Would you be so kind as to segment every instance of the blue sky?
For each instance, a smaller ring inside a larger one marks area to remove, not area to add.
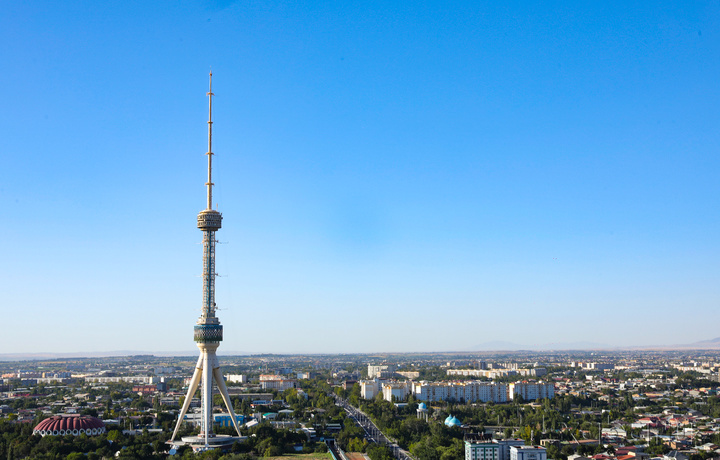
[[[193,352],[192,329],[201,307],[201,234],[194,221],[204,203],[208,71],[214,72],[215,198],[225,219],[218,250],[218,306],[226,337],[220,352],[343,352],[468,350],[481,343],[500,340],[525,344],[588,341],[616,346],[686,343],[720,336],[719,150],[720,144],[720,5],[716,2],[420,2],[18,2],[5,4],[0,20],[0,98],[0,205],[6,221],[0,228],[0,312],[3,316],[0,353],[132,350]]]

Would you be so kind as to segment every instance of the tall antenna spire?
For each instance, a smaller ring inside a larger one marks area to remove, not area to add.
[[[239,437],[239,428],[232,404],[220,368],[216,353],[218,347],[223,338],[223,327],[216,315],[215,292],[215,247],[216,243],[215,234],[222,226],[222,215],[216,210],[212,209],[212,135],[212,72],[210,72],[209,101],[208,140],[208,152],[207,208],[201,211],[197,217],[197,226],[203,233],[203,293],[201,314],[194,327],[194,340],[201,353],[191,380],[186,398],[178,418],[170,443],[174,442],[195,393],[201,382],[201,428],[198,436],[183,437],[183,443],[191,445],[194,450],[206,450],[210,448],[221,447],[226,449],[239,438],[215,434],[213,426],[214,421],[213,410],[213,381],[216,383]]]
[[[215,93],[212,93],[212,72],[209,73],[209,90],[207,94],[209,98],[209,110],[208,131],[208,180],[206,184],[207,186],[207,209],[212,209],[212,186],[214,185],[212,182],[212,158],[213,154],[212,149],[212,97]]]

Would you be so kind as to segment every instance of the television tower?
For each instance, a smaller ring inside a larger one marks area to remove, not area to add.
[[[183,443],[192,445],[194,450],[205,450],[226,445],[236,441],[236,438],[215,435],[213,429],[213,403],[212,392],[214,379],[239,437],[240,433],[233,407],[219,366],[216,351],[223,338],[223,328],[216,315],[215,290],[215,247],[216,243],[215,232],[221,228],[222,214],[212,208],[212,159],[213,155],[212,148],[212,72],[210,72],[209,101],[208,139],[208,157],[207,208],[198,213],[197,226],[203,233],[203,297],[201,314],[194,328],[194,340],[201,351],[175,429],[169,443],[173,443],[200,382],[202,382],[201,393],[201,429],[199,435],[182,438]]]

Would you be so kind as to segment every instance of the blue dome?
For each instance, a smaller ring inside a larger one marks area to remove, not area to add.
[[[418,407],[418,409],[423,410],[427,410],[427,407],[425,403],[423,402],[421,402]]]
[[[448,416],[448,418],[444,421],[445,425],[449,427],[458,426],[458,427],[462,425],[460,421],[460,420],[453,416]]]

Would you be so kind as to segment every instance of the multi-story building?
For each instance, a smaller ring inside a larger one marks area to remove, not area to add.
[[[121,382],[130,383],[139,383],[148,384],[155,383],[158,379],[157,377],[143,376],[113,376],[109,377],[87,376],[83,376],[86,383],[117,383]]]
[[[553,383],[516,382],[508,384],[508,393],[511,400],[515,399],[518,396],[520,396],[526,401],[541,399],[545,398],[552,399],[555,393]]]
[[[547,374],[546,368],[536,367],[537,368],[520,369],[516,368],[510,369],[506,369],[502,368],[498,369],[448,369],[445,373],[449,376],[460,376],[483,377],[494,379],[495,378],[506,376],[519,375],[529,377],[541,377]]]
[[[498,443],[488,442],[475,442],[465,440],[465,460],[500,460],[500,449]]]
[[[508,398],[507,385],[498,383],[476,382],[431,382],[422,381],[413,384],[412,392],[416,399],[431,402],[435,401],[482,402],[506,402]]]
[[[506,439],[502,440],[495,441],[499,444],[499,460],[510,460],[510,448],[514,446],[525,446],[525,441],[522,439]]]
[[[576,367],[588,370],[600,370],[602,371],[615,369],[615,364],[611,363],[585,362],[574,361],[570,362],[570,367]]]
[[[378,381],[374,380],[362,380],[358,383],[360,383],[360,394],[361,398],[366,399],[373,399],[378,393],[379,389],[379,385]]]
[[[247,379],[246,375],[242,374],[227,374],[224,376],[226,381],[232,383],[247,383]]]
[[[391,378],[394,376],[396,369],[396,365],[368,365],[368,379],[381,378]]]
[[[415,379],[419,378],[421,372],[417,371],[398,371],[395,373],[399,376],[400,376],[404,377],[408,379]]]
[[[262,374],[264,375],[260,375],[260,382],[261,388],[265,390],[270,389],[281,391],[292,388],[295,388],[296,381],[293,379],[289,379],[279,375]]]
[[[510,446],[510,460],[547,460],[547,456],[546,449],[542,447],[534,446]]]
[[[382,389],[383,399],[391,402],[396,401],[404,401],[410,393],[411,389],[408,382],[389,382],[382,384]]]

